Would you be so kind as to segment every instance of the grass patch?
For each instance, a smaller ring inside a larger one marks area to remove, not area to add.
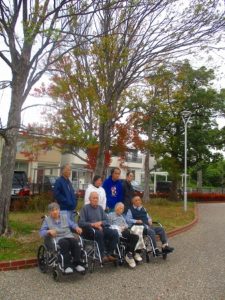
[[[194,219],[195,215],[195,211],[194,209],[195,203],[191,202],[193,203],[188,202],[188,207],[187,212],[184,212],[183,203],[184,202],[175,202],[169,201],[165,199],[152,199],[149,203],[145,203],[144,205],[154,221],[159,221],[163,225],[167,232],[168,231],[169,231],[185,225],[188,224]]]
[[[0,261],[30,258],[36,257],[37,248],[42,243],[38,232],[41,225],[41,218],[44,213],[42,212],[11,212],[9,216],[9,220],[12,230],[12,235],[8,238],[4,237],[0,237]],[[195,218],[194,209],[194,203],[188,202],[188,208],[187,212],[184,212],[183,207],[183,202],[172,202],[165,199],[151,199],[151,201],[143,205],[145,206],[154,221],[160,221],[167,231],[171,230],[190,223]],[[79,210],[83,204],[83,200],[79,200],[78,205]]]
[[[41,217],[44,213],[15,212],[11,212],[9,216],[9,223],[13,234],[9,237],[0,237],[0,261],[11,260],[35,257],[38,245],[40,244],[40,240],[38,232],[41,224]]]

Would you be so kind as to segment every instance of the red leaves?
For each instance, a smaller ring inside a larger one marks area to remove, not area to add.
[[[27,157],[29,161],[36,161],[38,157],[38,153],[35,153],[31,151],[21,151],[20,153],[26,157],[26,159]]]
[[[87,168],[93,170],[95,170],[97,158],[98,150],[99,146],[98,145],[94,145],[90,147],[89,147],[87,151]],[[104,168],[106,168],[110,165],[111,161],[111,156],[109,151],[106,151],[104,155]]]

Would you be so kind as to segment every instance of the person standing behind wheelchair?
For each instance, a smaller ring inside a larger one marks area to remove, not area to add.
[[[159,235],[160,239],[162,243],[162,252],[164,253],[168,253],[173,252],[174,248],[169,246],[167,236],[165,231],[163,227],[159,226],[153,226],[151,217],[149,215],[146,210],[142,205],[142,199],[138,196],[134,196],[132,200],[132,205],[128,211],[126,215],[126,220],[129,225],[129,226],[136,225],[144,225],[144,234],[145,234],[149,235],[152,240],[153,246],[154,246],[156,255],[160,255],[160,251],[157,247],[156,239],[156,235]]]
[[[82,229],[75,223],[71,221],[67,214],[67,213],[60,212],[60,206],[54,202],[48,205],[49,215],[44,221],[39,232],[41,237],[45,238],[46,242],[50,242],[49,238],[55,238],[56,242],[60,247],[60,252],[64,258],[64,273],[68,274],[73,272],[73,268],[79,272],[84,272],[85,268],[81,264],[80,260],[81,256],[81,248],[80,244],[73,234],[72,231],[80,235],[82,233]],[[73,265],[72,262],[72,257],[73,259]]]
[[[135,195],[135,192],[131,184],[132,179],[133,181],[134,175],[131,171],[128,171],[126,175],[126,179],[122,181],[123,193],[124,212],[125,215],[132,204],[132,199]]]
[[[75,194],[75,192],[72,186],[72,184],[69,178],[70,178],[71,172],[71,168],[69,164],[65,164],[61,169],[61,171],[62,175],[56,180],[53,191],[54,198],[57,202],[59,204],[61,212],[62,211],[67,211],[70,219],[74,222],[75,215],[74,211],[77,205],[77,200]]]
[[[121,170],[117,167],[116,167],[111,170],[111,174],[108,178],[104,180],[102,188],[103,187],[104,189],[106,194],[107,202],[106,206],[108,211],[110,212],[114,210],[115,205],[119,202],[123,202],[123,193],[122,182],[120,178]]]
[[[99,196],[99,200],[98,204],[102,207],[104,211],[106,208],[106,195],[105,191],[102,186],[102,180],[101,176],[97,175],[96,174],[93,178],[92,183],[88,185],[88,187],[85,193],[84,202],[84,204],[88,204],[90,203],[89,198],[91,192],[97,192]]]

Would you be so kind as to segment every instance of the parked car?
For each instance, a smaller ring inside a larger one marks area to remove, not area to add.
[[[11,195],[11,199],[15,199],[19,198],[26,197],[30,196],[30,188],[26,172],[22,171],[14,171],[12,184]]]
[[[40,191],[46,192],[51,194],[52,193],[53,193],[54,186],[56,181],[59,177],[58,176],[50,175],[45,175],[43,179],[43,188],[40,188]],[[84,198],[85,190],[83,189],[75,189],[75,194],[77,198]]]
[[[75,194],[77,198],[77,199],[82,198],[83,199],[85,195],[85,190],[83,189],[77,189],[76,191],[75,189]]]
[[[143,186],[141,186],[138,182],[133,180],[132,182],[131,180],[131,184],[135,192],[135,195],[140,196],[142,198],[144,193],[144,189]]]
[[[163,193],[169,193],[171,191],[172,185],[172,181],[158,181],[156,184],[156,192]]]
[[[59,176],[49,175],[44,175],[43,182],[43,189],[41,189],[45,192],[52,192],[54,188],[55,183],[58,177]]]

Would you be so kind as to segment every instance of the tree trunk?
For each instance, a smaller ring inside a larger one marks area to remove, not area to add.
[[[177,179],[173,179],[172,182],[172,187],[170,192],[169,193],[169,200],[174,201],[178,201],[179,199],[177,186],[178,184]]]
[[[16,106],[14,101],[14,105],[11,106],[8,119],[7,128],[5,136],[5,140],[2,151],[0,175],[1,180],[0,191],[0,235],[7,234],[8,230],[8,215],[10,207],[12,183],[14,170],[16,154],[16,147],[18,135],[18,131],[20,124],[20,112],[21,106]]]
[[[146,151],[146,152],[144,168],[145,175],[144,178],[144,190],[143,201],[147,202],[148,201],[150,200],[149,194],[149,190],[150,174],[150,170],[149,166],[150,160],[150,151],[148,147]],[[150,118],[147,130],[148,138],[149,145],[152,140],[152,114],[153,108],[151,108]]]
[[[98,175],[103,176],[104,170],[104,158],[105,148],[104,144],[100,143],[99,142],[99,146],[98,150],[96,166],[94,174]]]
[[[144,168],[145,172],[144,181],[144,190],[143,201],[146,202],[150,200],[149,191],[150,174],[149,162],[150,156],[150,152],[151,151],[147,150],[145,158]]]
[[[103,178],[106,176],[105,163],[105,154],[108,150],[109,152],[110,142],[110,136],[111,130],[109,125],[107,121],[106,123],[104,123],[100,124],[99,129],[99,145],[97,157],[96,166],[94,174],[102,176]]]
[[[13,176],[15,163],[16,151],[16,145],[17,141],[18,131],[17,129],[11,129],[7,131],[6,141],[3,147],[1,162],[1,182],[0,205],[0,235],[5,234],[7,234],[8,230],[8,215],[10,206],[11,198],[11,192]]]
[[[0,184],[0,235],[7,234],[8,230],[8,216],[10,207],[12,183],[15,163],[16,153],[17,147],[16,147],[18,135],[19,130],[21,121],[21,108],[23,104],[24,100],[23,93],[28,73],[27,69],[24,65],[24,70],[21,65],[21,72],[14,74],[12,82],[11,103],[8,118],[7,126],[4,137],[4,143],[2,151],[0,174],[1,181]]]

